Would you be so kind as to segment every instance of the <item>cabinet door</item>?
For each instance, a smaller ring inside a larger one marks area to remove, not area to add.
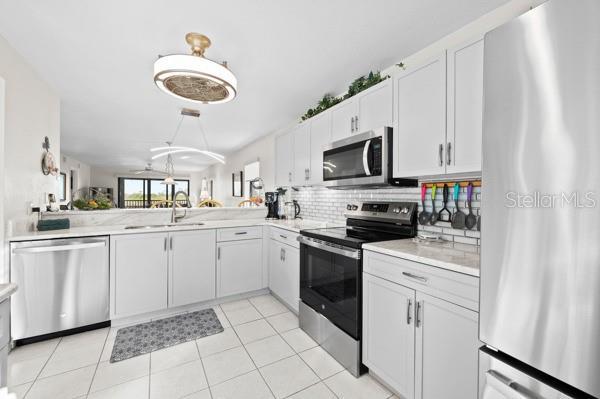
[[[289,132],[278,136],[275,140],[275,157],[276,161],[275,174],[275,184],[278,186],[288,186],[292,184],[293,156],[293,142],[291,132]]]
[[[410,68],[396,77],[396,98],[395,105],[397,112],[396,128],[394,132],[394,177],[411,177],[440,174],[445,172],[443,153],[445,148],[446,118],[446,57],[444,53],[437,58],[429,62]]]
[[[218,243],[217,248],[217,296],[221,297],[248,292],[260,289],[262,286],[262,239],[256,240],[249,240],[225,242]]]
[[[283,245],[276,240],[270,239],[269,248],[269,287],[271,291],[279,297],[283,298],[284,287],[283,264]]]
[[[363,273],[363,363],[369,367],[375,374],[404,397],[413,399],[415,379],[414,371],[415,349],[414,309],[415,299],[415,291],[405,287],[371,275]]]
[[[332,120],[331,125],[331,141],[335,141],[349,137],[351,134],[355,133],[354,122],[354,118],[358,115],[357,108],[357,103],[355,98],[350,98],[337,105],[331,109],[331,116]]]
[[[417,291],[417,300],[419,308],[416,325],[416,399],[435,399],[439,398],[456,399],[476,399],[478,395],[478,349],[480,345],[478,339],[478,313],[462,307],[422,293]]]
[[[356,123],[357,128],[355,132],[364,132],[373,129],[385,126],[393,127],[393,83],[392,79],[388,79],[358,95],[358,117]]]
[[[310,151],[311,145],[310,141],[311,137],[310,132],[310,122],[306,122],[299,125],[292,131],[294,160],[293,165],[293,169],[294,185],[305,185],[308,183],[310,166],[310,158],[311,156]]]
[[[483,38],[480,38],[448,51],[448,61],[447,138],[446,159],[446,168],[448,173],[481,172],[483,96]]]
[[[310,160],[309,183],[317,185],[323,183],[323,147],[332,141],[331,138],[331,112],[323,112],[323,113],[311,118],[310,131]]]
[[[215,291],[216,267],[216,234],[214,230],[200,230],[196,231],[186,231],[170,233],[169,242],[170,251],[169,264],[169,306],[174,307],[214,299],[216,295]]]
[[[112,287],[111,291],[113,300],[113,315],[120,317],[134,315],[163,309],[167,308],[168,254],[168,233],[152,233],[150,234],[137,234],[113,236],[111,240],[111,273],[114,277],[111,281]]]
[[[283,291],[281,297],[295,312],[299,312],[299,295],[300,273],[300,258],[299,249],[286,245],[282,245],[283,265]]]

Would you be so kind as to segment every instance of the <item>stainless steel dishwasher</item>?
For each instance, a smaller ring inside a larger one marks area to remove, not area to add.
[[[11,337],[18,344],[38,340],[70,330],[90,326],[94,327],[98,323],[108,324],[109,316],[109,240],[107,236],[46,240],[11,243],[10,279],[20,287],[11,300]]]

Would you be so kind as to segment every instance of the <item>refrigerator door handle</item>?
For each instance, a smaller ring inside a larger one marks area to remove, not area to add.
[[[536,399],[536,397],[525,392],[523,387],[522,387],[516,382],[507,377],[500,373],[494,370],[488,370],[486,373],[486,384],[494,389],[508,399]]]

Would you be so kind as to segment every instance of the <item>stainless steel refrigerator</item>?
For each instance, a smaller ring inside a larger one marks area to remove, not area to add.
[[[486,34],[484,60],[484,113],[480,305],[480,338],[486,345],[480,352],[480,398],[575,398],[600,397],[600,0],[551,0]]]

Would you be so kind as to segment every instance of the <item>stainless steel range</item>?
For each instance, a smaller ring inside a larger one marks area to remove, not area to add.
[[[409,202],[366,202],[347,205],[346,227],[308,230],[302,230],[298,239],[300,243],[300,300],[299,311],[300,327],[314,339],[352,374],[358,376],[365,369],[361,361],[362,307],[362,245],[366,243],[415,237],[417,229],[416,225],[417,203]]]

